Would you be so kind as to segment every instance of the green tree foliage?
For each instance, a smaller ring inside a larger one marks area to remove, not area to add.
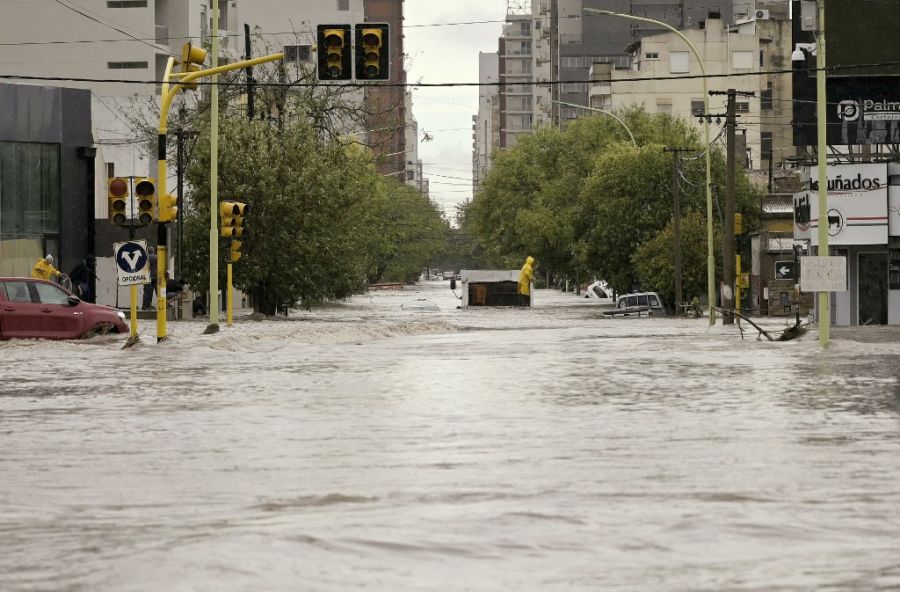
[[[667,303],[675,303],[674,276],[674,246],[673,224],[670,220],[666,227],[649,240],[642,243],[632,257],[633,265],[640,284],[645,290],[658,292]],[[705,216],[698,211],[688,213],[682,217],[681,227],[683,299],[688,302],[695,296],[705,300],[707,289],[707,228]],[[721,249],[713,249],[716,256],[717,277],[721,277]],[[714,241],[719,245],[721,233],[716,231]]]
[[[636,148],[621,123],[604,114],[580,119],[560,130],[543,129],[521,138],[515,147],[496,154],[493,167],[473,201],[470,226],[485,262],[517,267],[526,254],[533,255],[545,270],[570,275],[576,272],[603,277],[620,292],[638,286],[641,278],[632,265],[632,256],[643,242],[651,239],[671,221],[672,154],[663,153],[663,147],[699,147],[695,156],[686,156],[682,169],[682,213],[706,212],[705,167],[699,134],[687,121],[664,114],[648,114],[641,108],[632,108],[618,114],[635,136]],[[754,228],[759,194],[742,171],[738,172],[736,210],[745,214],[745,227]],[[715,147],[713,154],[713,186],[724,188],[724,160]]]
[[[271,315],[277,308],[298,303],[307,308],[328,300],[342,298],[364,290],[367,282],[379,281],[389,273],[392,279],[408,279],[426,264],[430,253],[441,247],[445,225],[435,208],[420,194],[376,173],[368,150],[323,137],[304,118],[274,123],[232,117],[221,122],[218,193],[220,200],[243,201],[251,206],[244,225],[248,232],[243,242],[244,257],[234,265],[234,285],[253,296],[256,309]],[[191,188],[185,222],[184,276],[194,286],[208,284],[209,206],[209,151],[208,130],[202,130],[185,176]],[[220,240],[220,270],[225,268],[227,240]]]

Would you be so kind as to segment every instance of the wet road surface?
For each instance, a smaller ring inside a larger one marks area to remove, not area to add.
[[[511,590],[900,590],[900,421],[897,408],[900,344],[898,328],[834,329],[832,347],[822,352],[814,334],[788,343],[769,343],[702,320],[602,319],[596,303],[553,291],[538,290],[534,309],[459,309],[444,282],[394,292],[375,293],[280,321],[244,321],[208,337],[201,321],[170,323],[170,340],[157,346],[151,323],[143,327],[143,344],[123,352],[118,336],[82,342],[0,342],[0,590]],[[439,305],[441,312],[409,312],[400,307],[422,297]]]

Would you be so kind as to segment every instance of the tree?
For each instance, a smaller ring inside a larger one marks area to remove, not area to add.
[[[632,256],[643,242],[652,239],[671,219],[671,157],[662,151],[664,146],[698,147],[698,155],[683,161],[682,212],[706,212],[705,167],[699,153],[701,144],[698,133],[687,121],[664,114],[648,114],[640,106],[618,113],[638,142],[636,148],[621,123],[603,114],[577,120],[561,130],[543,129],[521,138],[515,147],[497,153],[492,167],[473,203],[471,229],[487,260],[508,265],[531,253],[544,266],[570,276],[574,271],[602,277],[620,291],[637,286],[641,280],[632,266]],[[759,192],[750,183],[743,171],[737,173],[737,210],[745,214],[745,226],[752,229],[756,223]],[[724,158],[713,148],[713,186],[724,187]]]
[[[670,220],[668,225],[649,240],[642,243],[632,257],[632,262],[641,287],[646,290],[658,292],[667,302],[675,302],[674,275],[674,243],[673,224]],[[683,216],[681,222],[682,278],[685,301],[690,301],[693,296],[704,299],[707,289],[707,228],[705,216],[695,211]],[[717,274],[721,276],[721,251],[716,249]],[[721,232],[716,232],[715,239],[716,244],[720,243]]]

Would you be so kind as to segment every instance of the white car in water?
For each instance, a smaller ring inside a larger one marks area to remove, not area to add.
[[[612,302],[614,295],[614,290],[605,283],[607,282],[600,280],[589,285],[586,289],[584,297],[590,299],[597,299]]]

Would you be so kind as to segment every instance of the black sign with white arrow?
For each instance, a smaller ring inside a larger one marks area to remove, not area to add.
[[[775,279],[779,280],[790,279],[796,279],[795,274],[795,261],[775,261]]]

